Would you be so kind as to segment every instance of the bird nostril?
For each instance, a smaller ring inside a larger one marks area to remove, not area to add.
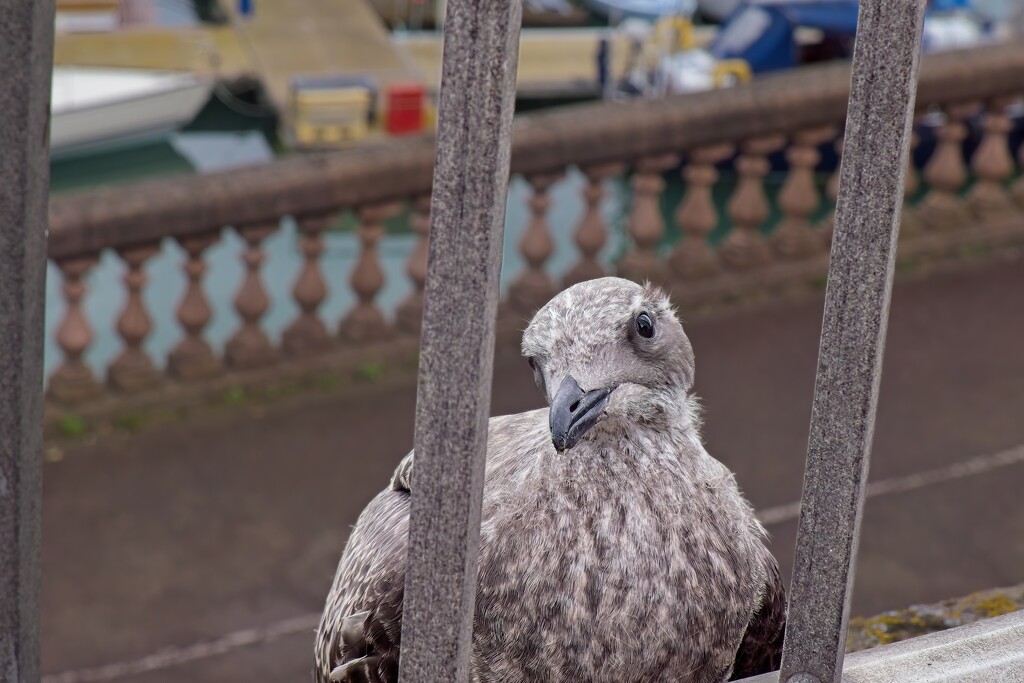
[[[570,412],[574,412],[578,409],[580,402],[578,399],[577,401],[576,401],[570,405]]]

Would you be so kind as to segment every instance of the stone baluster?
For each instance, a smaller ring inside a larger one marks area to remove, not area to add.
[[[1020,209],[1024,209],[1024,174],[1012,182],[1010,189],[1011,196]],[[1024,172],[1024,144],[1021,144],[1018,150],[1018,155],[1019,169]]]
[[[938,142],[924,169],[924,176],[929,185],[929,191],[918,207],[916,212],[924,228],[935,231],[951,230],[965,225],[969,219],[966,205],[957,195],[967,180],[967,171],[963,158],[963,141],[968,133],[964,120],[976,110],[976,105],[955,105],[946,109],[946,121],[936,131]]]
[[[384,234],[384,221],[397,213],[399,206],[394,204],[364,207],[358,210],[360,253],[350,278],[350,283],[357,296],[357,303],[343,318],[339,327],[339,335],[347,342],[359,344],[381,339],[389,334],[389,326],[375,300],[384,284],[384,273],[379,259],[378,244]]]
[[[779,135],[750,141],[742,145],[742,153],[737,162],[737,170],[740,176],[738,185],[727,206],[728,213],[733,223],[733,227],[721,247],[721,254],[725,264],[734,269],[749,269],[766,263],[771,260],[771,249],[760,231],[769,214],[770,209],[764,186],[764,180],[770,169],[770,165],[767,156],[784,145],[785,139]]]
[[[421,332],[425,281],[427,277],[431,198],[428,193],[414,200],[410,225],[418,237],[416,245],[406,262],[406,272],[413,284],[413,290],[397,309],[396,322],[399,329],[409,334],[417,335]]]
[[[101,388],[92,372],[83,360],[83,355],[93,341],[93,333],[83,309],[83,299],[87,291],[83,278],[96,263],[96,256],[83,256],[57,261],[63,277],[62,291],[65,302],[66,310],[56,332],[56,340],[64,358],[50,377],[48,384],[48,396],[56,401],[67,404],[79,402],[96,395]]]
[[[682,279],[696,279],[709,276],[719,271],[721,267],[717,253],[708,242],[709,236],[719,224],[719,214],[714,204],[713,187],[719,176],[715,165],[730,156],[734,151],[733,145],[720,145],[711,147],[698,148],[691,154],[682,172],[686,185],[686,193],[675,214],[675,219],[683,236],[668,258],[668,265],[673,274]]]
[[[679,159],[677,155],[672,154],[642,159],[636,166],[632,182],[633,198],[628,223],[628,231],[632,241],[632,248],[627,252],[618,265],[618,271],[621,276],[636,281],[650,280],[658,284],[666,284],[669,279],[667,265],[658,257],[657,248],[665,233],[665,227],[660,200],[665,184],[662,174],[677,164]]]
[[[820,159],[819,145],[835,136],[836,128],[829,127],[799,132],[794,137],[791,145],[785,153],[789,164],[789,171],[778,198],[779,205],[784,217],[771,235],[771,241],[777,253],[784,258],[800,258],[819,252],[821,248],[821,239],[811,224],[811,216],[821,206],[821,197],[815,184],[814,171]]]
[[[974,216],[984,221],[1004,217],[1014,209],[1010,196],[1004,188],[1004,183],[1014,170],[1014,165],[1008,142],[1008,135],[1013,125],[1006,112],[1006,107],[1011,103],[1007,100],[1000,98],[989,102],[982,124],[983,134],[982,140],[971,161],[972,169],[977,180],[969,192],[967,199],[968,207]]]
[[[843,137],[839,136],[833,145],[837,155],[836,167],[826,183],[826,195],[832,208],[819,224],[819,237],[825,250],[830,250],[834,230],[835,214],[835,206],[837,201],[841,171],[841,163],[843,148]]]
[[[178,238],[179,245],[186,251],[186,260],[183,268],[188,281],[185,293],[176,311],[177,319],[184,331],[184,336],[168,355],[168,369],[171,375],[180,379],[191,380],[213,376],[222,372],[222,365],[215,356],[210,345],[203,337],[203,330],[212,317],[212,311],[203,286],[202,279],[207,267],[203,259],[203,252],[219,239],[219,233]]]
[[[318,314],[318,308],[327,297],[327,287],[320,264],[320,258],[324,250],[322,234],[336,219],[336,213],[298,217],[296,221],[300,232],[299,246],[303,256],[302,268],[292,290],[293,296],[300,309],[300,314],[282,333],[282,346],[287,354],[294,356],[322,351],[331,345],[331,338]]]
[[[124,343],[124,348],[108,369],[107,378],[110,385],[120,391],[132,393],[154,387],[161,381],[161,375],[141,345],[152,330],[152,320],[145,307],[142,291],[147,279],[143,268],[145,262],[160,251],[159,245],[145,245],[147,246],[119,249],[118,253],[129,268],[123,279],[128,293],[125,305],[118,319],[116,328]]]
[[[912,130],[904,186],[904,197],[899,236],[919,234],[923,229],[915,208],[910,205],[910,201],[920,187],[920,181],[914,158],[914,154],[921,138],[916,130]],[[917,119],[915,119],[915,127],[917,124]]]
[[[604,186],[606,179],[622,174],[624,167],[618,163],[587,168],[582,170],[588,181],[583,191],[586,207],[582,218],[574,234],[574,240],[581,255],[580,259],[563,278],[563,286],[567,287],[580,282],[602,277],[608,273],[597,257],[607,242],[608,231],[602,211],[602,201],[606,193]]]
[[[555,249],[547,218],[547,214],[552,201],[548,193],[552,185],[562,177],[562,173],[550,173],[532,176],[527,179],[533,190],[529,203],[531,211],[531,217],[527,227],[518,245],[520,251],[526,262],[526,268],[509,287],[508,300],[512,309],[518,313],[529,315],[545,304],[556,293],[556,287],[554,282],[544,269],[545,264]]]
[[[232,368],[250,368],[271,363],[279,357],[259,322],[269,307],[269,298],[263,283],[260,268],[266,257],[261,243],[278,229],[278,222],[240,227],[238,231],[246,243],[243,259],[246,267],[246,274],[234,300],[236,310],[242,319],[242,326],[228,341],[225,348],[225,359]]]

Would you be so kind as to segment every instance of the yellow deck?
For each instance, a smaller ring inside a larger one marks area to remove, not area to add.
[[[438,33],[390,33],[369,0],[261,0],[254,16],[246,20],[234,14],[234,2],[224,3],[232,21],[224,26],[138,28],[111,33],[61,34],[56,37],[55,60],[56,65],[137,68],[192,71],[224,81],[247,77],[261,81],[273,104],[284,116],[287,133],[291,79],[298,75],[341,74],[373,76],[382,90],[391,82],[420,82],[433,94],[439,88],[442,41]],[[595,93],[596,87],[596,52],[601,31],[595,29],[529,29],[522,32],[518,73],[518,89],[521,96],[557,97]],[[629,47],[625,37],[614,38],[610,68],[612,79],[624,74]],[[694,38],[697,45],[707,44],[713,34],[709,27],[696,27]]]
[[[341,73],[373,75],[382,89],[390,83],[401,81],[422,81],[416,69],[394,45],[384,24],[366,0],[266,0],[257,4],[255,15],[249,20],[233,19],[233,23],[257,68],[274,104],[283,109],[289,97],[292,76]]]
[[[250,22],[234,17],[230,26],[132,29],[115,33],[61,34],[56,38],[55,63],[61,65],[186,70],[229,80],[244,76],[259,78],[276,106],[283,108],[288,101],[289,83],[293,75],[336,73],[373,75],[382,87],[396,81],[418,81],[435,93],[439,85],[442,44],[438,34],[389,34],[366,0],[263,0]],[[518,87],[523,94],[570,94],[593,86],[596,77],[595,56],[599,33],[595,30],[563,29],[537,29],[523,31],[520,51]],[[611,67],[614,76],[623,72],[628,48],[625,39],[616,39]]]
[[[54,59],[57,66],[83,66],[195,71],[202,74],[234,78],[241,76],[255,76],[257,71],[238,34],[230,27],[202,27],[198,28],[174,28],[134,29],[111,33],[60,34],[56,37]]]
[[[559,96],[593,92],[596,80],[596,57],[601,31],[597,29],[559,29],[525,29],[521,34],[518,68],[517,87],[520,96]],[[393,35],[393,41],[405,51],[421,72],[428,89],[436,92],[439,86],[442,41],[436,33],[411,33]],[[613,39],[609,68],[612,79],[624,75],[628,59],[629,43],[625,36],[619,35]],[[694,38],[697,46],[707,45],[713,35],[713,28],[696,26]]]

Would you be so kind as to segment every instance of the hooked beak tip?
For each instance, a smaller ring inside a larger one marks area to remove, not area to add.
[[[596,424],[604,418],[608,397],[613,388],[605,388],[584,392],[572,376],[567,376],[551,404],[550,413],[550,423],[553,447],[559,454],[572,447]]]

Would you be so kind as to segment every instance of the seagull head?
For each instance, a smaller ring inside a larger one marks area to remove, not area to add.
[[[693,384],[694,359],[691,345],[664,291],[613,276],[581,282],[558,294],[536,313],[523,335],[522,351],[533,371],[535,381],[550,405],[550,426],[553,445],[559,453],[575,447],[580,441],[603,439],[615,433],[611,428],[626,429],[637,423],[656,425],[671,418]]]

